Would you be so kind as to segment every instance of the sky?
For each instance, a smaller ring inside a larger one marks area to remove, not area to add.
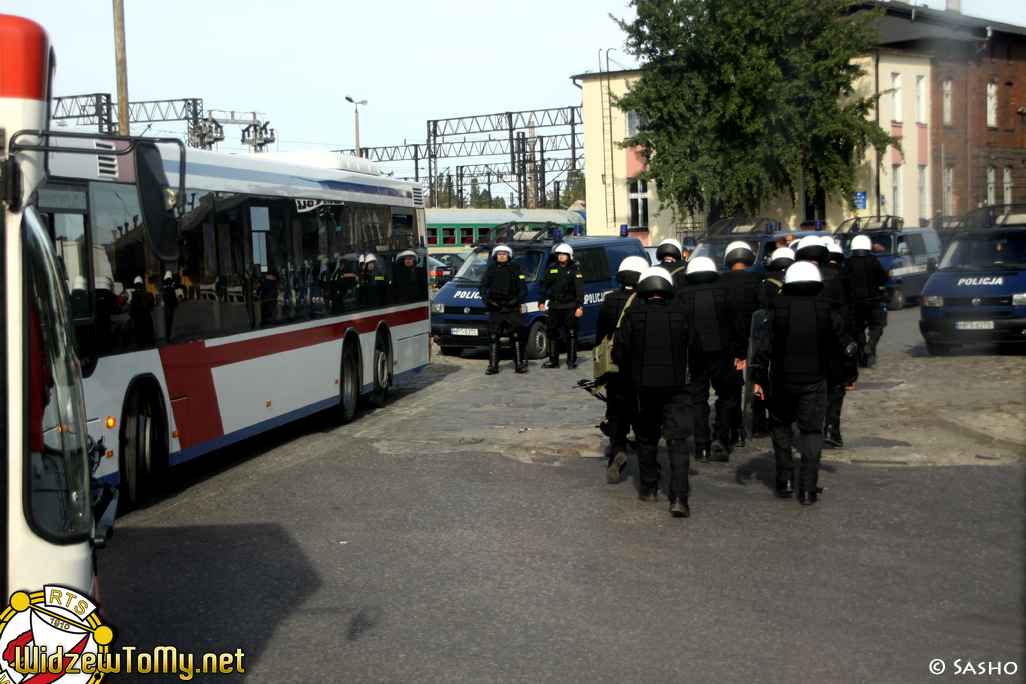
[[[363,147],[425,142],[426,120],[579,105],[582,97],[569,76],[599,69],[599,51],[615,48],[609,55],[624,68],[638,65],[623,49],[624,34],[609,16],[633,17],[626,0],[518,0],[514,3],[473,0],[288,0],[179,0],[175,2],[125,0],[129,101],[202,97],[206,109],[260,113],[277,131],[279,151],[352,148],[355,142],[353,106],[344,101],[346,94],[369,103],[360,109],[360,139]],[[34,19],[47,28],[58,56],[54,95],[116,93],[112,0],[4,0],[1,11]],[[962,13],[1026,27],[1026,0],[962,0]],[[222,151],[250,151],[239,142],[239,127],[226,126]],[[146,134],[185,133],[183,123],[156,123]],[[388,165],[399,176],[412,175],[412,163]],[[918,0],[914,3],[943,10],[944,0]],[[143,133],[142,124],[131,132]]]

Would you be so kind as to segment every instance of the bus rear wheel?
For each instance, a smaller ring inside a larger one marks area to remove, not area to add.
[[[345,425],[352,421],[356,413],[359,394],[359,380],[356,354],[350,341],[344,341],[342,348],[340,375],[340,400],[337,412],[337,420],[340,425]]]
[[[160,476],[167,467],[167,443],[165,432],[163,412],[158,398],[151,388],[137,384],[132,389],[126,403],[122,421],[121,448],[119,483],[125,510],[131,510],[137,507],[146,495],[155,490]]]

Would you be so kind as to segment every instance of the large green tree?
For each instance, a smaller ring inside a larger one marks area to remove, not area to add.
[[[645,70],[624,97],[613,100],[622,111],[637,111],[645,120],[641,131],[622,146],[640,146],[649,165],[642,178],[656,183],[663,208],[669,207],[676,213],[716,213],[725,206],[728,214],[739,204],[754,214],[762,203],[785,192],[795,199],[802,172],[809,195],[820,190],[853,206],[857,168],[870,146],[883,153],[887,146],[898,142],[867,117],[879,96],[856,94],[855,83],[865,72],[857,60],[876,39],[870,23],[879,12],[851,13],[854,3],[849,0],[631,0],[638,16],[631,22],[615,19],[626,33],[626,50],[640,60]]]

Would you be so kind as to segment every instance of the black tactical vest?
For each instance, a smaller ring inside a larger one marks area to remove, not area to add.
[[[506,266],[495,262],[490,264],[479,288],[483,299],[490,299],[500,306],[504,306],[518,299],[519,278],[521,270],[518,264],[507,262]]]
[[[686,286],[677,293],[677,300],[686,306],[690,312],[697,332],[701,341],[703,351],[708,359],[723,358],[732,355],[730,344],[731,340],[731,324],[726,300],[729,295],[729,289],[725,283],[718,281],[717,282]]]
[[[857,256],[850,258],[849,266],[854,286],[854,295],[857,300],[879,299],[878,287],[882,284],[878,282],[879,264],[875,256]]]
[[[742,318],[742,327],[747,336],[751,323],[752,316],[759,308],[759,290],[763,281],[762,276],[755,272],[737,270],[739,271],[730,271],[721,275],[720,282],[727,284],[731,295],[740,310],[740,314]]]
[[[652,300],[642,307],[631,307],[622,324],[624,326],[630,325],[632,343],[630,351],[630,378],[632,387],[638,391],[661,392],[672,394],[684,390],[688,383],[688,341],[691,325],[687,310],[676,301]]]
[[[781,295],[773,303],[771,307],[774,312],[772,324],[773,343],[771,357],[772,380],[774,384],[802,385],[815,383],[824,379],[831,359],[838,354],[836,339],[834,335],[831,314],[834,304],[823,296],[805,297]]]
[[[775,270],[767,272],[763,285],[763,292],[767,302],[771,302],[781,294],[785,273],[783,270]]]

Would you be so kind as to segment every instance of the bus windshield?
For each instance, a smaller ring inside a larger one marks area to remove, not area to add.
[[[939,266],[939,270],[943,271],[1019,270],[1026,269],[1026,230],[1014,231],[989,231],[977,233],[965,233],[958,235],[948,248]]]
[[[739,241],[746,243],[755,255],[759,255],[760,245],[759,241],[753,240],[739,240],[735,238],[729,239],[723,239],[707,240],[700,243],[695,249],[691,256],[691,260],[697,257],[705,257],[710,258],[715,262],[718,267],[723,267],[726,250],[731,243]]]
[[[480,283],[490,263],[490,250],[478,250],[469,255],[453,279],[458,282],[469,282]],[[514,250],[513,262],[519,265],[528,282],[535,282],[545,257],[541,251],[533,250]]]

